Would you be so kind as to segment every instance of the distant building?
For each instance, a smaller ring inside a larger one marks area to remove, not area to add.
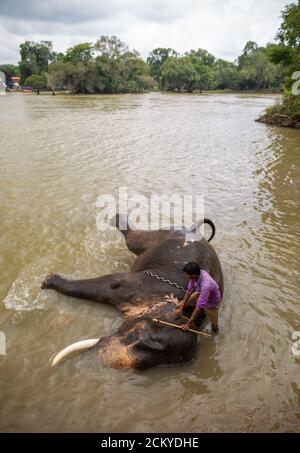
[[[14,85],[16,88],[20,86],[20,81],[21,77],[17,76],[14,76],[10,78],[11,83],[14,84]]]
[[[20,77],[18,76],[12,76],[10,80],[9,86],[11,87],[9,88],[13,88],[18,89],[20,86]]]

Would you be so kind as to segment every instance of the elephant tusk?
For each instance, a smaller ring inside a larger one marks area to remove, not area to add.
[[[55,356],[52,361],[51,366],[52,367],[56,365],[69,355],[74,352],[82,351],[83,350],[88,349],[96,345],[99,340],[100,339],[87,339],[89,340],[84,340],[76,342],[68,346],[62,350],[57,354]]]

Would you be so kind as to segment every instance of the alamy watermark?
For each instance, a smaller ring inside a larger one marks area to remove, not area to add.
[[[6,355],[6,336],[4,332],[0,331],[0,355]]]
[[[300,358],[300,331],[294,331],[291,338],[293,342],[293,343],[291,347],[291,351],[294,357],[299,358]]]
[[[300,71],[297,71],[292,74],[292,79],[295,80],[295,81],[292,86],[292,94],[296,96],[299,95],[300,95]]]
[[[204,196],[197,194],[181,194],[177,193],[167,194],[151,194],[147,196],[134,192],[129,195],[129,191],[127,187],[118,187],[118,195],[103,194],[98,197],[96,204],[98,209],[96,218],[97,228],[102,231],[114,229],[117,225],[120,230],[127,230],[129,227],[133,229],[141,229],[150,231],[162,229],[186,230],[187,240],[197,240],[201,234],[198,228],[202,225],[204,216]]]
[[[6,93],[6,77],[4,72],[0,71],[0,95],[5,95]]]

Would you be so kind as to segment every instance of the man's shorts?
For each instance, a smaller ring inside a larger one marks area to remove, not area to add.
[[[218,305],[212,308],[205,308],[203,309],[207,320],[216,326],[218,326],[218,316],[220,303]],[[195,307],[197,300],[199,296],[196,292],[191,295],[187,304],[187,306],[193,306]]]

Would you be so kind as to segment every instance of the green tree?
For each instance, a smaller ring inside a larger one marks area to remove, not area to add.
[[[25,84],[33,88],[37,93],[39,96],[41,88],[42,89],[45,88],[46,82],[44,76],[38,74],[34,74],[30,76],[25,80]]]
[[[279,43],[271,45],[267,48],[269,59],[276,64],[280,64],[284,67],[285,81],[285,87],[287,91],[289,91],[293,82],[292,75],[295,71],[299,71],[300,65],[300,0],[297,1],[299,2],[288,5],[282,13],[282,18],[283,20],[276,38]]]
[[[50,64],[46,74],[47,84],[52,90],[64,88],[70,90],[75,93],[105,93],[140,92],[154,87],[154,81],[149,72],[149,67],[136,51],[129,51],[127,46],[115,37],[102,36],[95,44],[85,43],[74,46],[67,51],[65,56],[54,63]]]
[[[55,94],[55,90],[62,90],[68,82],[68,79],[73,68],[73,65],[69,63],[65,63],[64,61],[60,60],[54,63],[53,63],[48,66],[48,70],[45,74],[47,86],[51,89],[53,94]]]
[[[20,72],[19,71],[19,67],[15,65],[11,64],[2,64],[4,65],[0,65],[0,71],[4,73],[6,77],[6,83],[8,83],[13,76],[19,76]]]
[[[238,66],[240,83],[240,88],[244,90],[250,90],[255,89],[257,90],[274,88],[279,89],[282,82],[282,77],[281,68],[272,63],[268,57],[268,49],[259,46],[253,41],[249,41],[246,45],[241,56],[238,59]]]
[[[258,44],[253,41],[248,41],[245,46],[242,53],[238,58],[238,67],[241,68],[249,63],[249,58],[250,58],[256,53],[258,49]]]
[[[26,78],[33,74],[41,74],[47,71],[49,62],[53,61],[55,57],[55,53],[53,51],[52,42],[48,41],[42,41],[37,43],[29,41],[25,41],[20,47],[21,60],[19,64],[21,80],[22,84]]]
[[[121,56],[119,67],[119,71],[121,72],[122,78],[125,82],[125,91],[132,92],[141,92],[145,90],[150,89],[155,87],[154,79],[150,75],[150,69],[146,62],[135,52],[127,52]]]
[[[168,57],[162,66],[161,71],[162,85],[164,89],[172,91],[180,91],[184,89],[190,92],[194,90],[196,86],[199,81],[199,75],[196,70],[190,58],[188,57]]]
[[[88,62],[92,60],[92,44],[90,43],[83,43],[75,45],[67,50],[65,55],[61,58],[64,62],[73,64],[82,63]]]
[[[285,10],[282,13],[282,20],[283,20],[276,38],[281,42],[294,49],[300,48],[300,2],[299,0],[295,3],[292,3],[286,6]]]
[[[193,52],[191,53],[186,53],[185,56],[179,57],[168,57],[162,66],[161,71],[162,88],[173,91],[179,91],[184,90],[190,93],[197,89],[201,91],[208,89],[212,89],[216,87],[216,81],[214,68],[204,63],[205,62]]]
[[[211,60],[211,64],[207,64],[207,60],[206,60],[201,57],[196,56],[200,54],[189,54],[191,55],[186,57],[193,66],[197,73],[198,77],[194,83],[187,91],[191,92],[196,89],[199,89],[201,93],[203,90],[214,89],[216,86],[215,73],[213,68],[214,64]]]
[[[295,81],[293,74],[299,71],[300,65],[300,0],[295,3],[288,4],[282,12],[282,22],[276,38],[280,42],[276,45],[270,45],[267,49],[269,58],[272,62],[283,66],[284,70],[285,80],[284,86],[285,90],[283,101],[268,109],[268,114],[276,116],[276,114],[286,115],[292,120],[290,124],[294,124],[293,121],[300,121],[300,94],[296,94],[291,90]]]
[[[152,50],[149,55],[147,59],[147,64],[148,64],[150,68],[150,72],[151,76],[153,76],[160,86],[162,81],[161,78],[162,77],[161,70],[164,63],[168,57],[174,57],[178,56],[178,54],[174,49],[170,48],[157,48],[153,50]]]
[[[115,36],[101,36],[96,42],[93,47],[94,53],[96,56],[96,63],[98,75],[101,80],[101,82],[104,86],[103,91],[109,93],[127,92],[126,83],[126,73],[122,59],[128,52],[133,56],[138,57],[138,52],[135,51],[129,52],[128,46]]]
[[[214,65],[215,61],[215,56],[210,53],[207,50],[199,48],[199,49],[190,51],[185,53],[186,57],[187,56],[195,57],[201,60],[205,66],[209,66],[211,67]]]
[[[214,68],[215,72],[216,88],[223,90],[228,89],[235,90],[240,88],[239,81],[238,67],[235,64],[222,59],[218,59],[215,64]]]
[[[93,48],[98,56],[105,57],[111,60],[117,59],[122,55],[129,51],[128,46],[115,36],[108,37],[110,36],[103,35],[98,39]]]

